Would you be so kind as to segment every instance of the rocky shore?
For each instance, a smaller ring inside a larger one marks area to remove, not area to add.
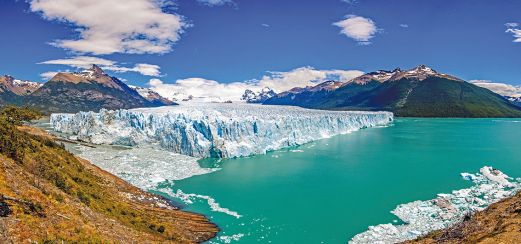
[[[493,204],[484,210],[469,216],[459,223],[451,227],[433,232],[425,236],[415,240],[404,243],[421,243],[425,244],[436,243],[488,243],[492,244],[501,243],[519,243],[521,240],[521,191],[515,195]]]

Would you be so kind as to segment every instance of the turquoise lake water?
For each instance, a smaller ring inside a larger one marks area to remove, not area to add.
[[[352,133],[318,141],[294,148],[246,158],[229,159],[220,161],[204,159],[201,164],[207,166],[217,166],[222,169],[214,173],[192,177],[164,187],[171,187],[174,191],[181,188],[183,192],[211,196],[223,207],[239,213],[242,217],[238,218],[219,212],[212,212],[205,200],[184,206],[186,210],[205,214],[222,229],[220,236],[244,235],[237,243],[345,243],[355,235],[366,230],[368,226],[397,221],[396,217],[390,213],[398,204],[435,198],[436,194],[467,187],[472,184],[461,179],[460,172],[476,173],[484,165],[494,166],[512,177],[521,177],[521,151],[518,143],[521,139],[521,120],[511,119],[404,119],[398,118],[390,127],[365,129]]]

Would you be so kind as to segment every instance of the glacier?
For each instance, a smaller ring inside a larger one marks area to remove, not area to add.
[[[248,104],[196,103],[185,103],[178,106],[170,106],[154,108],[144,108],[125,110],[109,110],[103,109],[98,112],[81,112],[74,114],[52,114],[49,120],[54,131],[67,134],[72,139],[97,144],[136,146],[157,145],[171,152],[194,157],[202,158],[206,157],[227,158],[264,154],[268,151],[299,145],[316,140],[350,132],[364,128],[389,125],[393,120],[393,113],[387,112],[331,111],[307,109],[289,106],[277,106]]]
[[[416,201],[400,205],[391,212],[403,221],[406,224],[394,225],[390,223],[374,226],[370,226],[368,230],[353,237],[349,242],[350,244],[367,243],[378,243],[382,244],[393,243],[398,243],[413,239],[427,234],[433,231],[449,227],[463,220],[466,215],[483,210],[491,204],[511,196],[521,190],[521,178],[513,179],[502,172],[489,166],[481,167],[479,174],[463,173],[461,175],[463,179],[473,182],[475,185],[468,188],[453,191],[449,194],[438,194],[437,198],[425,201]]]

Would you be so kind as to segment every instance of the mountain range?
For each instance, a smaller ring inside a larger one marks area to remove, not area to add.
[[[120,80],[105,73],[102,69],[95,65],[80,72],[62,72],[58,73],[47,82],[43,84],[34,82],[19,81],[9,76],[0,77],[0,102],[3,104],[8,104],[28,106],[36,108],[47,113],[60,112],[96,111],[102,108],[113,109],[147,107],[169,105],[174,105],[175,103],[146,88],[134,87],[130,87]]]
[[[250,103],[259,103],[271,105],[291,105],[317,109],[336,110],[381,110],[394,112],[396,116],[415,117],[521,117],[521,100],[517,97],[504,97],[491,91],[450,75],[440,73],[424,65],[408,70],[395,69],[391,71],[381,70],[364,74],[347,82],[333,81],[325,81],[314,86],[298,87],[277,94],[267,86],[257,93],[247,89],[240,100]],[[123,109],[171,105],[176,105],[175,101],[163,97],[152,89],[127,85],[117,78],[109,75],[96,65],[79,72],[60,72],[47,82],[41,83],[19,80],[7,75],[0,77],[0,105],[10,104],[34,107],[46,113],[61,112],[95,111],[102,108],[111,109]]]
[[[347,82],[327,81],[311,87],[299,88],[294,88],[266,100],[262,104],[277,105],[294,105],[309,108],[335,110],[382,110],[394,112],[396,116],[413,117],[521,117],[521,107],[516,106],[504,97],[484,88],[474,85],[456,77],[437,72],[423,64],[412,69],[403,71],[398,68],[391,71],[380,70],[362,75]]]

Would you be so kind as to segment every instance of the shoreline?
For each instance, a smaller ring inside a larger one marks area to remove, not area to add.
[[[474,243],[478,242],[483,243],[515,243],[521,240],[521,232],[518,230],[521,225],[521,192],[517,192],[514,196],[509,197],[492,204],[485,209],[477,212],[450,227],[432,232],[426,235],[410,241],[402,242],[407,244],[418,243],[426,244],[441,243]]]
[[[94,230],[103,240],[140,242],[147,241],[171,242],[175,240],[182,242],[205,242],[215,238],[221,229],[214,223],[210,222],[208,217],[202,214],[181,210],[182,206],[173,200],[158,194],[152,193],[133,185],[87,160],[72,154],[82,168],[80,172],[92,175],[96,179],[93,183],[102,187],[103,191],[98,194],[106,201],[113,201],[114,206],[128,206],[132,215],[125,218],[135,218],[152,223],[157,223],[155,226],[150,224],[149,228],[159,228],[157,232],[130,224],[120,220],[121,217],[113,216],[114,212],[107,212],[99,208],[96,202],[96,197],[92,198],[91,204],[83,205],[79,202],[74,205],[80,205],[81,212],[80,216],[76,216],[74,211],[70,210],[46,215],[58,218],[62,221],[74,221],[81,224],[85,211],[92,219],[87,221],[94,226]],[[31,126],[19,126],[17,129],[30,135],[44,139],[54,141],[56,137],[41,129]],[[32,199],[29,197],[18,194],[14,192],[2,191],[5,195],[23,199]],[[25,180],[7,177],[7,186],[14,185],[20,185],[19,181]],[[8,233],[16,240],[24,240],[26,238],[16,239],[16,230],[10,230],[14,227],[8,225]],[[107,220],[112,226],[113,232],[108,232],[102,228]],[[52,202],[40,204],[48,211],[55,208]],[[32,238],[44,240],[48,238],[31,232]],[[47,225],[46,222],[53,221],[49,219],[35,222],[30,224]],[[68,202],[77,200],[68,196],[64,195]],[[17,216],[16,207],[13,216]],[[0,161],[4,161],[0,154]],[[25,232],[18,235],[27,235]],[[62,216],[70,216],[66,218]]]
[[[465,188],[451,191],[450,193],[438,193],[436,198],[424,201],[418,200],[398,205],[391,213],[400,219],[404,223],[398,225],[390,223],[373,226],[369,226],[367,231],[355,235],[348,243],[386,242],[399,243],[419,238],[444,229],[450,229],[457,225],[462,221],[467,220],[476,213],[484,210],[496,203],[511,198],[520,192],[521,188],[521,179],[515,179],[507,175],[500,171],[489,166],[483,166],[478,173],[461,173],[460,175],[465,180],[470,181],[475,185]]]

